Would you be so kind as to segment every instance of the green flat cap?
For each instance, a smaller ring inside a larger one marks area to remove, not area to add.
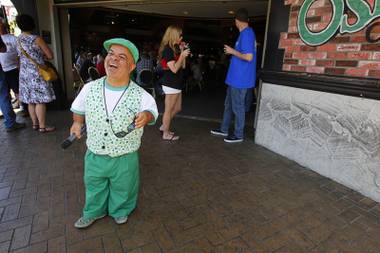
[[[129,49],[134,59],[134,61],[136,64],[139,58],[139,52],[137,48],[131,41],[121,38],[112,38],[114,39],[110,39],[104,42],[103,45],[104,47],[107,51],[108,52],[111,46],[115,44],[123,46]]]

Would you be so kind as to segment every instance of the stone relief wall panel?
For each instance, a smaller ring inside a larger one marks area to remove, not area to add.
[[[380,101],[346,96],[264,83],[262,92],[256,138],[256,142],[261,145],[323,175],[333,179],[366,195],[380,202]]]

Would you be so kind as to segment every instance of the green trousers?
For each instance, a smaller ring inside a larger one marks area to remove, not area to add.
[[[139,185],[139,162],[138,153],[136,152],[117,157],[112,157],[104,155],[97,155],[88,150],[85,156],[85,170],[84,174],[85,192],[85,204],[83,212],[83,217],[88,218],[95,218],[107,214],[115,218],[127,216],[133,211],[137,204]]]

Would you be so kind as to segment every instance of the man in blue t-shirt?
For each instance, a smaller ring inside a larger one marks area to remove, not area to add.
[[[244,138],[245,114],[245,100],[247,93],[250,89],[255,87],[256,75],[256,42],[255,34],[252,28],[249,27],[248,11],[243,8],[236,11],[235,22],[236,26],[240,32],[239,38],[235,44],[235,48],[232,48],[227,45],[224,46],[225,53],[232,56],[231,59],[230,64],[225,82],[228,86],[225,101],[223,120],[219,129],[211,130],[211,134],[225,137],[224,141],[230,143],[242,142]],[[229,134],[229,128],[234,115],[235,117],[235,128],[233,134]]]

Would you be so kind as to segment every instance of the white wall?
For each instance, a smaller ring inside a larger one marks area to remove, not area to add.
[[[263,83],[256,136],[256,143],[284,156],[318,173],[341,183],[375,200],[380,202],[380,101],[321,92],[301,89],[266,83]]]
[[[51,35],[51,42],[48,46],[52,49],[54,56],[52,62],[56,67],[58,71],[64,86],[65,93],[70,99],[73,95],[72,81],[71,58],[71,47],[69,26],[68,17],[68,10],[63,8],[59,9],[54,6],[53,0],[37,0],[36,3],[38,17],[39,27],[39,31],[42,36],[42,31],[50,31]]]
[[[55,35],[54,22],[52,2],[51,0],[37,0],[36,3],[38,19],[40,36],[42,31],[49,31],[51,34],[51,42],[49,46],[52,50],[55,56],[53,62],[56,67],[57,65],[57,43]]]

